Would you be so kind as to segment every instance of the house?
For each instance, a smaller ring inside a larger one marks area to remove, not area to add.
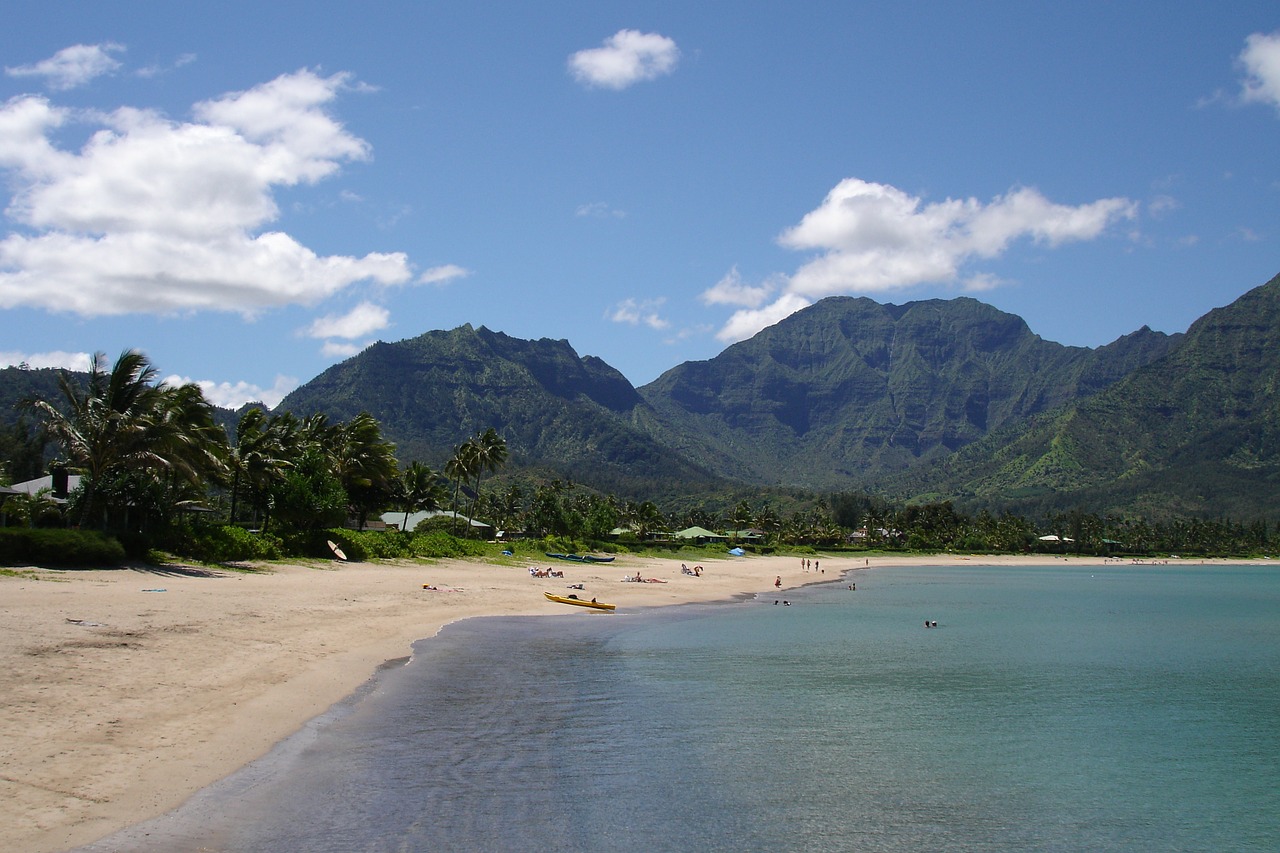
[[[52,498],[59,503],[64,503],[69,493],[79,488],[83,477],[79,475],[68,474],[64,471],[35,479],[13,484],[8,488],[15,493],[31,495],[36,495],[43,489],[48,489]]]
[[[697,544],[704,544],[710,542],[723,542],[728,540],[727,536],[713,532],[698,526],[693,526],[677,532],[672,535],[678,539],[694,540]]]
[[[432,510],[410,513],[407,520],[404,512],[391,511],[381,514],[380,519],[386,526],[411,532],[424,520],[442,517],[456,519],[458,523],[467,524],[482,538],[487,540],[495,538],[495,531],[492,525],[473,519],[461,514],[442,510]]]

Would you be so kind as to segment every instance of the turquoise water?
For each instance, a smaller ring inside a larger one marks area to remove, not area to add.
[[[93,849],[182,850],[702,850],[767,851],[1268,850],[1280,848],[1280,572],[1269,568],[1077,567],[1063,563],[1039,568],[906,568],[857,573],[857,592],[844,583],[786,593],[761,601],[633,615],[582,614],[546,619],[472,620],[420,645],[413,664],[393,670],[259,763],[199,796],[181,811]]]

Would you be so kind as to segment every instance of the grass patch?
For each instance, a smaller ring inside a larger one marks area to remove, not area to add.
[[[9,577],[26,579],[31,580],[43,580],[34,570],[10,569],[0,568],[0,577]]]

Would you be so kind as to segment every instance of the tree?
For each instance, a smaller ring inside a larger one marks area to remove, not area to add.
[[[453,531],[456,535],[456,524],[459,507],[459,493],[464,483],[469,481],[478,463],[477,458],[477,447],[471,439],[455,448],[452,456],[446,463],[444,469],[445,474],[454,484],[454,491],[452,504],[453,518]]]
[[[306,448],[272,488],[272,500],[276,517],[284,524],[302,530],[317,530],[341,524],[347,512],[347,496],[332,468],[331,461],[318,447],[311,446]]]
[[[396,508],[405,513],[405,519],[401,529],[407,531],[409,515],[415,512],[427,510],[437,510],[441,507],[445,494],[439,474],[423,463],[415,461],[401,474],[395,496]]]
[[[734,509],[729,519],[735,531],[740,531],[749,528],[754,520],[755,514],[748,500],[742,499]]]
[[[493,472],[504,466],[508,458],[508,450],[505,440],[499,436],[492,427],[471,440],[475,447],[474,452],[474,464],[472,472],[476,479],[476,495],[472,501],[472,515],[474,511],[475,502],[481,491],[481,482],[485,471]]]
[[[44,430],[35,427],[20,416],[16,423],[6,426],[0,426],[0,482],[21,482],[39,477],[44,470],[44,452],[47,439]]]
[[[268,491],[270,483],[281,474],[284,463],[278,441],[278,433],[271,430],[267,417],[260,408],[254,407],[245,412],[237,423],[234,442],[229,448],[228,461],[232,476],[229,519],[233,524],[236,520],[241,487],[247,488],[251,494],[263,494]]]
[[[200,388],[192,382],[178,386],[161,386],[151,430],[151,438],[163,460],[168,489],[174,496],[174,504],[183,499],[201,500],[207,495],[207,483],[225,483],[229,470],[228,463],[229,451],[225,432],[216,422],[212,406],[204,397]]]
[[[331,439],[336,472],[338,479],[347,495],[349,507],[362,530],[370,511],[379,509],[394,497],[397,477],[397,466],[394,454],[394,445],[382,439],[380,423],[367,412],[362,412],[350,421],[324,433]]]
[[[79,509],[83,526],[98,518],[104,527],[110,508],[131,481],[136,489],[149,476],[166,475],[168,487],[197,484],[202,478],[219,470],[219,443],[208,404],[197,386],[170,388],[153,384],[157,371],[140,351],[126,350],[108,371],[101,352],[91,358],[87,386],[81,387],[65,372],[59,376],[59,391],[63,399],[63,408],[45,400],[27,400],[26,406],[40,416],[50,434],[86,479]]]

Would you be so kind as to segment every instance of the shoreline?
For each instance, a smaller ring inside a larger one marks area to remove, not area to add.
[[[533,578],[527,565],[454,560],[431,563],[276,564],[253,572],[176,567],[104,570],[27,570],[0,578],[4,607],[0,612],[0,691],[8,698],[0,726],[0,840],[6,848],[43,853],[85,845],[176,808],[202,789],[255,760],[365,684],[383,666],[412,654],[412,642],[434,636],[447,624],[480,616],[568,615],[579,610],[547,601],[542,594],[582,582],[584,594],[628,608],[739,601],[759,594],[815,584],[839,582],[851,572],[908,565],[1043,565],[1061,561],[1090,565],[1133,565],[1129,560],[1044,555],[1029,557],[967,555],[840,557],[819,554],[827,572],[802,571],[799,556],[708,559],[701,577],[682,575],[678,559],[622,556],[608,564],[551,563],[564,578]],[[666,583],[622,583],[637,573]],[[1211,561],[1223,565],[1270,561]],[[582,609],[582,618],[607,615]]]

